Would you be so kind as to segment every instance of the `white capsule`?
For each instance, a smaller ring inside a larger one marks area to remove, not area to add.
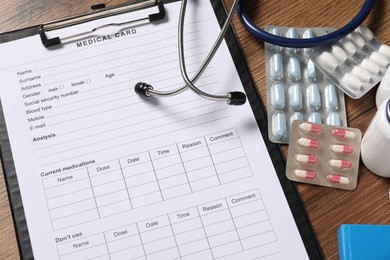
[[[380,53],[388,58],[390,58],[390,46],[383,44],[379,47],[378,52]]]
[[[380,68],[376,63],[369,59],[365,58],[366,59],[363,59],[361,63],[361,67],[365,69],[374,75],[379,75],[380,71]]]
[[[317,112],[315,112],[311,114],[308,119],[308,122],[313,123],[322,124],[322,122],[320,114]]]
[[[345,51],[351,55],[354,55],[356,53],[357,49],[353,42],[350,41],[345,39],[345,40],[341,41],[343,42],[341,43]]]
[[[294,122],[292,121],[299,120],[303,120],[304,118],[302,113],[298,112],[295,112],[291,115],[290,120],[290,125]]]
[[[300,80],[301,78],[301,70],[300,61],[298,57],[296,56],[291,56],[289,59],[289,68],[288,75],[290,79],[290,80],[295,81],[295,82]]]
[[[283,75],[283,64],[282,55],[279,53],[277,53],[270,57],[270,75],[274,80],[278,80],[282,79]]]
[[[358,33],[354,32],[353,32],[347,36],[355,43],[356,47],[357,45],[360,49],[361,48],[365,45],[365,41],[363,37],[361,37]]]
[[[348,88],[357,91],[355,90],[360,90],[362,87],[362,83],[360,79],[354,76],[354,75],[350,73],[346,73],[343,77],[341,81],[341,82],[344,86]]]
[[[272,133],[275,138],[275,139],[280,140],[284,139],[286,137],[287,131],[286,121],[285,114],[280,112],[277,113],[272,116]]]
[[[291,109],[295,111],[299,111],[302,107],[302,93],[301,88],[299,84],[294,84],[289,87],[289,101]]]
[[[341,126],[341,120],[339,114],[334,112],[333,112],[329,113],[329,114],[327,118],[327,124],[330,125],[337,126]]]
[[[363,25],[361,25],[357,30],[366,40],[371,41],[374,37],[374,35],[372,31],[367,27]]]
[[[365,69],[359,66],[354,66],[354,67],[351,72],[352,74],[360,79],[364,82],[370,82],[371,80],[371,74]]]
[[[313,83],[314,84],[310,84],[307,89],[307,102],[309,106],[309,108],[313,111],[317,111],[319,110],[321,106],[321,102],[320,91],[318,85]]]
[[[326,69],[332,71],[336,69],[338,65],[337,58],[336,60],[335,56],[328,52],[323,52],[319,57],[320,61]]]
[[[342,63],[343,63],[347,60],[348,56],[348,55],[344,50],[344,49],[337,45],[333,45],[335,46],[332,46],[332,52],[333,54],[337,59],[339,61]]]
[[[308,79],[314,82],[315,80],[316,82],[317,75],[317,71],[316,67],[314,63],[310,58],[307,62],[306,66],[307,76]]]
[[[370,59],[376,63],[383,67],[387,67],[389,64],[389,63],[386,57],[378,52],[374,52],[370,55]]]
[[[275,83],[271,88],[271,105],[276,109],[283,109],[285,105],[285,101],[284,86],[280,83]]]

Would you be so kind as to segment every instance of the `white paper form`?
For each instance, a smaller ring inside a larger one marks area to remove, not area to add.
[[[97,35],[66,44],[59,48],[45,49],[37,35],[0,45],[0,52],[3,61],[0,66],[1,99],[35,259],[296,259],[308,259],[307,255],[249,104],[233,107],[221,102],[206,100],[189,91],[173,97],[143,99],[134,93],[134,85],[142,80],[158,89],[178,88],[183,82],[180,75],[177,48],[177,25],[180,2],[166,4],[167,19],[156,24],[145,24]],[[189,75],[194,74],[203,61],[220,29],[209,1],[190,1],[186,17],[185,38],[185,52]],[[224,42],[209,67],[196,85],[208,92],[225,93],[243,89],[227,47]],[[143,16],[149,12],[143,11],[120,15],[54,32],[65,35],[96,27],[101,23],[130,20],[139,15]]]

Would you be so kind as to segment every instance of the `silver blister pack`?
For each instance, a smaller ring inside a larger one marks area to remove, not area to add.
[[[314,49],[302,49],[277,46],[265,43],[266,75],[267,99],[268,131],[270,140],[275,143],[289,143],[290,129],[291,125],[294,120],[302,120],[319,124],[326,124],[338,126],[347,126],[344,93],[335,86],[322,72],[318,70],[313,61],[310,59],[309,54]],[[296,28],[268,26],[266,30],[275,35],[293,38],[311,38],[329,33],[335,29],[329,28]]]
[[[309,56],[321,71],[337,86],[348,95],[352,98],[357,99],[361,97],[381,81],[389,65],[390,59],[390,47],[384,44],[375,37],[373,33],[368,27],[361,25],[356,30],[340,40],[313,49]]]

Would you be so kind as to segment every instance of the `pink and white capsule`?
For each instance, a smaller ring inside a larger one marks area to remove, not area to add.
[[[304,122],[304,123],[299,124],[299,129],[304,132],[309,133],[313,133],[317,134],[321,133],[322,128],[321,127],[321,126],[317,124],[309,123]]]
[[[319,148],[320,144],[320,142],[318,140],[310,139],[302,137],[297,140],[298,145],[303,146],[301,147],[312,148],[316,149]]]
[[[331,174],[327,176],[327,181],[331,183],[341,184],[346,185],[348,185],[350,182],[349,178],[344,176],[333,174]]]
[[[316,177],[316,173],[312,171],[297,169],[294,170],[294,175],[299,178],[310,179],[314,179]]]
[[[352,154],[353,150],[352,146],[346,145],[337,144],[333,144],[332,146],[331,144],[330,150],[335,153],[340,154],[344,154],[349,155],[347,154]]]
[[[346,160],[333,159],[329,160],[329,163],[330,167],[338,169],[348,169],[352,167],[352,163],[351,162],[347,160]]]
[[[301,163],[310,164],[315,164],[319,161],[318,160],[317,156],[313,155],[301,154],[296,154],[295,157],[296,161]]]
[[[352,139],[356,137],[356,134],[352,131],[338,128],[333,130],[332,131],[332,135],[335,137],[339,138]]]

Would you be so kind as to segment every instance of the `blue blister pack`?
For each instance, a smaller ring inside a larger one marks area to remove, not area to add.
[[[347,126],[344,93],[340,90],[315,66],[314,62],[310,59],[309,54],[314,49],[305,49],[281,47],[265,43],[266,75],[267,99],[268,128],[269,138],[273,143],[289,143],[290,128],[293,120],[302,120],[319,124],[326,124],[338,126]],[[283,36],[291,38],[311,38],[329,33],[335,29],[329,28],[297,28],[269,26],[265,29],[274,35]]]

